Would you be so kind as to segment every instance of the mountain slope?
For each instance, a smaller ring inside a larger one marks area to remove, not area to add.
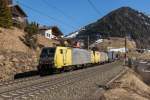
[[[85,37],[83,38],[86,42],[87,40],[87,36],[91,37],[90,38],[90,42],[93,43],[101,34],[102,38],[115,37],[123,37],[126,35],[134,39],[136,43],[138,48],[150,48],[150,20],[149,16],[144,15],[144,14],[133,9],[129,7],[122,7],[118,9],[111,12],[102,18],[103,19],[98,20],[95,22],[86,26],[85,25],[85,30],[79,31],[79,34],[75,37],[78,39],[80,39],[80,37]]]
[[[8,50],[18,52],[22,52],[27,53],[36,52],[36,50],[33,50],[26,45],[22,40],[24,40],[25,33],[26,35],[27,33],[20,29],[13,27],[11,29],[1,28],[0,26],[0,51],[4,51]],[[55,44],[60,44],[59,41],[54,40],[50,40],[44,37],[43,35],[38,34],[36,35],[37,39],[38,47],[45,47],[49,46],[50,47],[54,45]]]
[[[22,39],[25,33],[23,33],[25,32],[17,28],[12,27],[14,28],[10,29],[0,28],[0,50],[5,50],[3,51],[8,50],[19,52],[29,52],[30,49],[20,40],[21,37]]]

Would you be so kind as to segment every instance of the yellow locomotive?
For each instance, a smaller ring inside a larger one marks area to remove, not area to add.
[[[92,64],[96,64],[103,63],[108,61],[108,58],[107,53],[95,51],[82,49],[78,48],[64,47],[59,46],[55,47],[46,47],[42,49],[39,62],[38,71],[43,73],[45,71],[52,72],[56,70],[60,70],[58,71],[72,69],[74,68],[85,67]]]

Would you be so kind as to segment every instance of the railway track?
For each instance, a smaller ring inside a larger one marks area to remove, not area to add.
[[[57,75],[45,77],[40,78],[38,77],[34,77],[36,78],[18,80],[13,82],[9,82],[9,84],[4,84],[1,86],[0,93],[0,98],[4,100],[27,100],[35,98],[35,96],[40,95],[40,94],[49,92],[59,88],[67,86],[79,81],[94,77],[95,76],[98,74],[100,74],[99,72],[103,69],[107,70],[110,68],[104,68],[104,66],[100,66],[98,67],[94,67],[85,69],[72,72],[66,73],[65,73],[62,75]],[[117,64],[115,63],[112,64],[113,67],[113,64]]]
[[[17,83],[21,83],[22,82],[35,80],[40,78],[40,76],[38,74],[37,76],[33,76],[31,77],[18,79],[14,80],[4,81],[0,82],[0,88],[4,86],[12,85]]]

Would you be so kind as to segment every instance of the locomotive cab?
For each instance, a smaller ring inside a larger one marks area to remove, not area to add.
[[[47,48],[43,48],[41,52],[39,61],[38,70],[40,72],[47,71],[45,70],[49,71],[50,68],[52,70],[54,66],[54,60],[55,56],[56,48],[48,47]]]
[[[42,64],[54,64],[54,59],[56,48],[43,48],[40,56],[40,60],[39,63]]]
[[[58,70],[60,70],[64,67],[69,66],[73,63],[71,62],[72,58],[72,55],[71,48],[67,47],[63,47],[57,46],[59,47],[47,47],[42,49],[39,61],[38,70],[40,72],[46,72],[44,71],[52,72]]]

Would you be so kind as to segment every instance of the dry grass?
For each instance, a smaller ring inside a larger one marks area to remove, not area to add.
[[[128,70],[128,72],[120,78],[120,79],[113,83],[111,87],[112,89],[109,90],[104,93],[104,96],[105,100],[150,100],[150,87],[144,83],[141,79],[141,77],[131,70]]]
[[[127,55],[128,57],[133,58],[145,60],[150,60],[150,52],[140,53],[139,53],[135,51],[131,51],[133,52],[129,52]]]
[[[101,50],[107,50],[108,47],[117,48],[123,48],[125,45],[125,39],[123,38],[116,37],[112,37],[109,39],[104,39],[102,43],[98,44],[97,47]],[[130,59],[131,58],[141,59],[145,60],[150,59],[150,53],[147,52],[143,53],[138,53],[136,50],[135,52],[136,44],[133,40],[131,40],[127,39],[127,48],[129,49],[129,53],[128,51],[127,55]]]
[[[121,83],[119,87],[126,88],[124,89],[130,90],[137,93],[137,94],[142,95],[148,97],[150,97],[150,87],[143,82],[140,77],[141,76],[139,76],[136,74],[131,70],[129,70],[126,75],[123,76],[120,80]]]
[[[32,50],[26,46],[22,40],[23,38],[24,40],[24,36],[26,33],[24,31],[17,28],[11,27],[13,28],[9,29],[0,28],[1,33],[0,34],[0,80],[2,80],[13,79],[13,75],[20,72],[30,71],[36,68],[37,62],[39,57],[40,49],[41,51],[40,47],[38,50]],[[37,36],[38,40],[38,43],[44,46],[49,46],[49,47],[53,45],[53,43],[57,43],[57,41],[54,41],[47,39],[44,37],[40,35]],[[18,61],[12,61],[12,59],[18,59]],[[30,56],[32,57],[27,57]]]
[[[38,44],[42,45],[46,47],[51,47],[55,45],[55,44],[59,44],[59,42],[55,40],[50,40],[41,35],[37,35]]]
[[[25,33],[23,31],[16,28],[11,29],[7,29],[1,28],[0,41],[0,50],[9,50],[23,52],[28,52],[29,48],[19,39],[24,37],[23,36]]]
[[[139,56],[139,60],[140,59],[150,60],[150,52],[146,52],[144,53]]]
[[[126,90],[122,88],[117,88],[110,90],[106,93],[105,93],[103,98],[105,98],[105,100],[150,100],[148,99],[143,97],[135,93],[131,93]]]
[[[102,43],[98,44],[98,47],[106,49],[107,47],[120,48],[124,47],[125,43],[125,39],[123,38],[116,37],[112,37],[109,39],[104,39]],[[127,39],[127,48],[132,49],[136,48],[136,45],[134,41],[132,40]]]
[[[23,43],[22,39],[24,39],[24,35],[26,34],[24,31],[14,27],[10,28],[12,29],[8,29],[0,28],[0,33],[1,31],[0,38],[0,51],[3,51],[8,50],[18,52],[31,53],[36,52],[32,50],[27,46]],[[54,45],[55,44],[59,44],[59,42],[55,40],[51,40],[47,39],[43,36],[39,35],[37,35],[37,39],[39,44],[46,47],[50,47]]]

